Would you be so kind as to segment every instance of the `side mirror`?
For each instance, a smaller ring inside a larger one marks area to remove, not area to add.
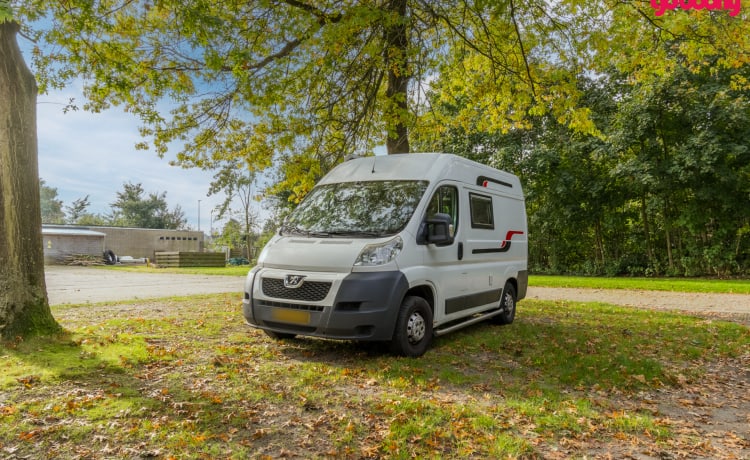
[[[451,231],[452,223],[452,219],[450,215],[442,213],[439,213],[425,220],[426,234],[426,244],[434,244],[438,246],[446,246],[451,244],[455,241]]]

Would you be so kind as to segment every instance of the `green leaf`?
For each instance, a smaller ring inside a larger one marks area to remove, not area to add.
[[[13,13],[12,9],[8,0],[0,0],[0,24],[14,21]]]

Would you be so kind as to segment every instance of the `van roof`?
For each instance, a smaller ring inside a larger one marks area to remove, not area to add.
[[[448,179],[501,191],[505,193],[522,196],[522,192],[519,179],[513,174],[495,169],[468,159],[451,154],[431,153],[418,153],[381,156],[362,157],[345,162],[332,169],[318,184],[367,181],[400,180],[426,180],[432,183]]]

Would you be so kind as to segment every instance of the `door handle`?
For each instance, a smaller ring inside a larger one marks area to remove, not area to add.
[[[459,261],[463,259],[463,255],[464,251],[463,244],[462,242],[459,242],[457,248],[458,246],[458,259]]]

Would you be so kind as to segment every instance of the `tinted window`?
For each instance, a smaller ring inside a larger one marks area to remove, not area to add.
[[[407,224],[426,189],[428,181],[375,181],[373,182],[352,182],[322,185],[315,187],[297,208],[291,214],[282,228],[282,234],[312,234],[316,236],[384,236],[397,233]]]
[[[473,228],[490,229],[494,229],[494,222],[492,201],[492,197],[471,193],[469,194],[470,200],[471,224]]]

